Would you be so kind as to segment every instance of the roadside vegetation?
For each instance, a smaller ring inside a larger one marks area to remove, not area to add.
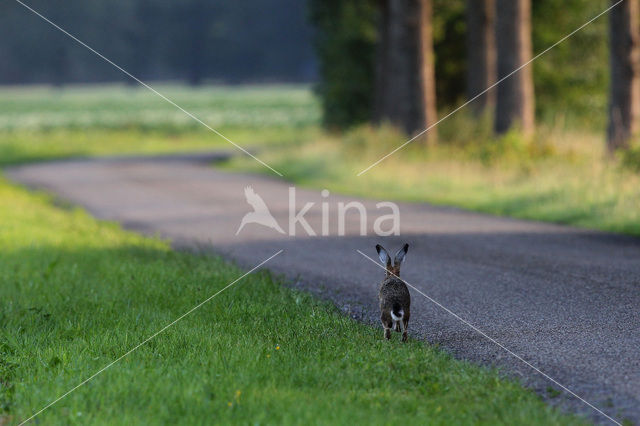
[[[284,149],[274,148],[264,152],[261,158],[283,173],[287,179],[299,185],[326,188],[333,191],[372,198],[399,200],[447,205],[499,215],[552,222],[640,236],[640,149],[635,148],[615,156],[609,155],[602,141],[603,134],[588,126],[540,124],[535,137],[525,138],[514,131],[499,137],[491,135],[490,120],[472,118],[462,112],[439,125],[439,143],[426,145],[423,140],[418,139],[361,175],[356,175],[409,139],[389,126],[375,127],[365,125],[340,134],[325,133],[304,143]],[[238,157],[228,164],[229,168],[269,173],[249,160]]]
[[[580,419],[559,414],[532,392],[492,371],[455,360],[438,349],[415,340],[402,345],[398,338],[384,342],[379,329],[352,321],[328,304],[282,285],[282,281],[266,272],[257,272],[241,281],[37,417],[43,424],[297,424],[304,423],[337,424],[351,422],[371,424],[411,423],[430,424],[578,424]],[[17,424],[241,275],[242,271],[216,257],[172,251],[168,243],[123,231],[115,224],[96,221],[81,210],[56,207],[46,195],[29,193],[0,179],[0,367],[0,424]]]

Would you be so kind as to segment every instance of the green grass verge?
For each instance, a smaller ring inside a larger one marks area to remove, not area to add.
[[[334,307],[285,286],[267,272],[254,273],[38,416],[42,424],[450,424],[576,424],[581,420],[558,413],[533,393],[489,370],[458,361],[420,341],[383,341],[381,330],[355,322],[339,313]],[[242,274],[241,270],[216,257],[171,251],[167,243],[123,231],[115,224],[96,221],[79,209],[65,209],[53,205],[47,196],[32,194],[0,180],[0,423],[17,424]]]

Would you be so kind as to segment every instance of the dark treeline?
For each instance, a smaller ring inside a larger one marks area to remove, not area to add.
[[[310,81],[315,77],[316,67],[311,41],[312,30],[308,22],[306,2],[295,0],[245,0],[241,1],[179,0],[31,0],[29,5],[136,76],[143,79],[181,79],[196,84],[206,80],[230,83],[253,81]],[[15,2],[1,2],[0,7],[0,84],[123,81],[123,75],[94,55]]]
[[[323,104],[325,125],[334,128],[343,128],[363,122],[391,122],[413,135],[438,120],[437,111],[447,110],[468,100],[533,57],[534,52],[541,52],[616,2],[605,0],[311,0],[312,19],[318,30],[316,41],[320,65],[319,93]],[[552,118],[570,116],[585,125],[602,127],[607,121],[607,104],[613,105],[622,127],[627,126],[636,106],[626,108],[623,95],[635,93],[636,89],[624,59],[630,57],[627,44],[636,46],[637,0],[626,0],[612,13],[601,17],[470,105],[469,109],[478,113],[488,112],[493,116],[495,133],[503,133],[517,124],[527,135],[533,133],[536,118]],[[608,91],[609,79],[613,72],[615,79],[610,97]],[[610,32],[622,40],[611,44]],[[621,57],[619,66],[609,60]],[[435,127],[427,136],[436,138]],[[634,30],[620,33],[624,27]]]

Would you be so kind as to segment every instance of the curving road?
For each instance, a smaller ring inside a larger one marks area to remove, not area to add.
[[[6,170],[10,178],[32,187],[47,189],[65,200],[82,205],[98,218],[119,221],[130,229],[171,238],[177,246],[210,248],[248,268],[282,248],[286,251],[267,266],[272,270],[284,274],[298,285],[329,298],[355,318],[377,323],[377,286],[384,272],[355,251],[360,250],[375,258],[374,245],[378,242],[395,251],[405,240],[411,245],[403,270],[404,279],[618,421],[629,420],[640,423],[640,243],[638,239],[554,225],[502,218],[429,205],[399,203],[401,215],[401,237],[359,236],[359,216],[352,209],[346,219],[346,236],[338,237],[337,204],[355,199],[341,196],[322,197],[319,191],[296,189],[297,212],[308,202],[315,203],[304,217],[317,234],[322,233],[322,202],[328,206],[329,236],[310,237],[299,224],[294,238],[250,222],[236,235],[242,217],[251,210],[245,199],[244,188],[250,185],[264,200],[281,228],[288,230],[289,183],[265,177],[227,172],[210,167],[210,161],[227,156],[223,153],[162,157],[85,159],[25,165]],[[420,294],[412,290],[412,316],[410,328],[414,335],[439,345],[460,358],[501,367],[543,395],[551,403],[588,416],[596,422],[608,423],[608,419],[567,393],[554,397],[547,387],[560,388]],[[360,200],[367,207],[369,236],[376,218],[390,211],[376,208],[376,201]]]

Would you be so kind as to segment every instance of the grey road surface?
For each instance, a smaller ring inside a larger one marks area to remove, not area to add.
[[[360,250],[375,258],[375,244],[379,242],[395,251],[405,241],[411,245],[402,273],[404,279],[618,421],[626,419],[640,423],[640,243],[638,239],[554,225],[496,217],[424,204],[399,203],[401,218],[401,236],[377,237],[372,234],[374,221],[391,210],[376,207],[377,200],[361,200],[367,210],[366,236],[360,236],[360,215],[351,208],[345,222],[345,236],[338,236],[338,204],[357,199],[331,194],[324,198],[318,190],[295,189],[297,213],[307,203],[313,203],[304,217],[318,236],[310,236],[299,223],[294,237],[274,230],[251,222],[236,236],[242,217],[252,210],[244,196],[248,185],[264,200],[283,231],[289,231],[289,184],[281,180],[217,170],[208,163],[217,156],[188,155],[184,156],[95,160],[83,159],[20,166],[7,170],[8,177],[29,186],[47,189],[65,200],[82,205],[98,218],[119,221],[132,230],[169,237],[178,245],[206,247],[249,268],[282,248],[285,252],[266,266],[285,275],[296,284],[333,300],[344,311],[356,318],[377,323],[377,287],[384,273],[355,250]],[[420,294],[412,290],[412,319],[409,327],[414,335],[442,347],[458,357],[486,365],[496,365],[537,391],[550,402],[605,424],[609,421],[581,401],[564,393],[553,398],[549,388],[560,388]],[[328,207],[328,236],[322,236],[323,203]]]

